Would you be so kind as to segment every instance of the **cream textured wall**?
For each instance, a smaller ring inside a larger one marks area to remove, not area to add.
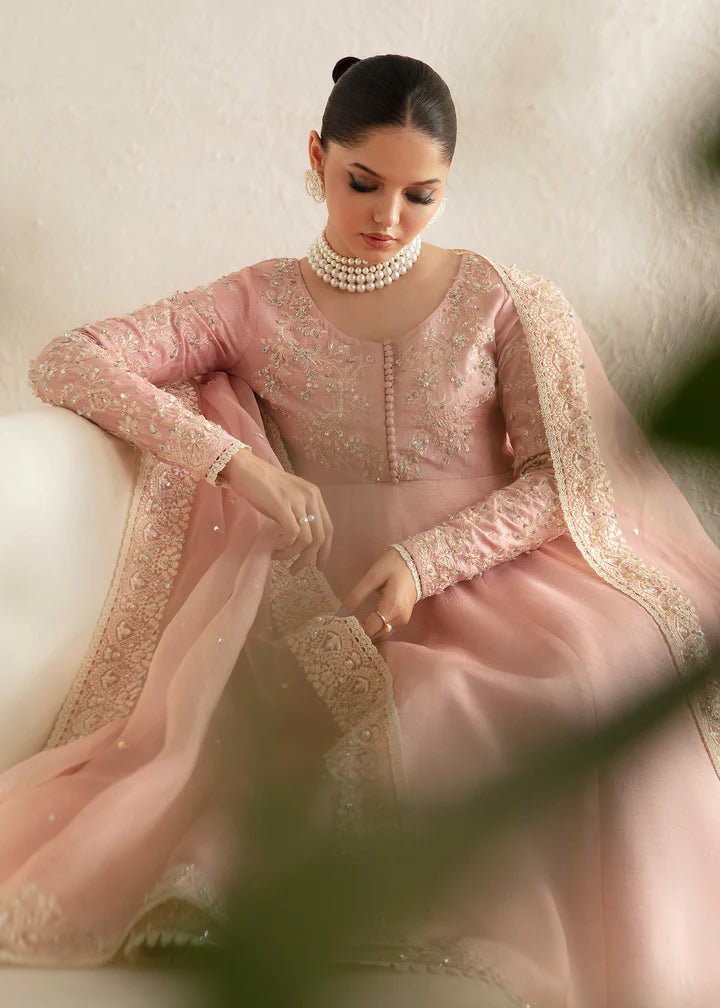
[[[24,381],[28,358],[66,327],[124,312],[272,255],[303,255],[325,221],[324,210],[304,193],[308,132],[319,127],[336,59],[395,51],[427,60],[445,78],[455,99],[459,123],[458,147],[449,179],[447,211],[427,239],[448,247],[468,247],[541,273],[558,282],[582,316],[614,384],[638,416],[674,367],[685,367],[702,351],[698,330],[717,306],[719,191],[693,177],[690,151],[720,105],[720,11],[715,0],[642,0],[487,0],[366,2],[362,4],[164,0],[27,0],[22,4],[3,0],[0,40],[1,202],[3,253],[0,265],[0,411],[37,406]],[[707,529],[720,542],[717,471],[662,454],[663,460],[696,506]]]

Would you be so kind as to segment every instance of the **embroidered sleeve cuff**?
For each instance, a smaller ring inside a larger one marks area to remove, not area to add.
[[[529,468],[510,485],[493,491],[478,504],[465,509],[437,526],[409,537],[400,544],[411,557],[419,577],[423,597],[434,595],[459,582],[483,575],[488,569],[536,549],[567,531],[554,476],[547,466],[538,463],[535,468]]]
[[[231,484],[219,475],[232,456],[241,449],[252,450],[250,446],[235,438],[218,456],[206,473],[205,478],[211,485],[226,488],[231,488]]]
[[[401,544],[392,543],[392,547],[398,551],[405,561],[409,569],[414,581],[416,592],[416,602],[422,598],[422,590],[418,571],[412,557],[406,548]]]

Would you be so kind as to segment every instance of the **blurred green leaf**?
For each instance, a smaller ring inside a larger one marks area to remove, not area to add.
[[[650,415],[646,426],[648,435],[652,438],[658,438],[675,445],[684,446],[690,449],[720,453],[720,326],[703,335],[703,341],[711,344],[710,350],[698,365],[668,388]]]

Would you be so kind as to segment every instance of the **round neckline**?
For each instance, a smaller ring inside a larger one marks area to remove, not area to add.
[[[451,249],[458,254],[459,262],[455,275],[440,302],[427,317],[411,329],[395,340],[375,340],[352,336],[345,333],[331,322],[318,307],[308,287],[300,267],[300,258],[295,258],[295,266],[304,296],[307,300],[312,311],[323,323],[325,327],[344,340],[361,345],[376,345],[380,347],[387,343],[394,345],[403,342],[423,328],[442,310],[461,279],[466,259],[466,251],[462,249]]]

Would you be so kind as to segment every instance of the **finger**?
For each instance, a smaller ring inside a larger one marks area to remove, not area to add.
[[[385,575],[380,573],[374,564],[353,588],[345,597],[343,601],[343,606],[348,614],[354,612],[367,598],[371,593],[379,588],[385,582]]]
[[[324,540],[321,545],[318,554],[319,565],[324,570],[329,559],[332,546],[334,529],[324,501],[320,498],[319,505],[319,510],[322,516],[322,521],[324,536]]]
[[[321,512],[317,513],[314,521],[310,523],[312,539],[310,543],[301,552],[294,564],[290,567],[290,571],[293,573],[310,563],[317,565],[317,558],[318,552],[323,544],[324,538],[324,532]],[[315,513],[313,510],[308,513]]]
[[[283,511],[282,515],[274,517],[280,529],[279,530],[275,555],[289,548],[297,538],[301,528],[294,514],[290,511]]]
[[[300,519],[304,516],[304,512],[298,509],[298,514],[292,513],[292,517],[297,531],[290,542],[283,543],[280,548],[275,554],[275,559],[288,559],[296,556],[312,542],[313,534],[311,528],[312,523],[308,522],[301,522]]]
[[[366,631],[370,636],[376,636],[381,632],[385,630],[385,620],[392,625],[397,611],[396,594],[392,586],[386,583],[375,606],[375,611],[369,614],[365,619],[363,624]]]

